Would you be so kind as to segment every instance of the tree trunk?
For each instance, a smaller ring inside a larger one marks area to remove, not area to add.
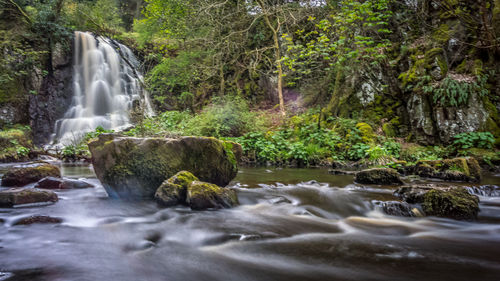
[[[330,101],[327,107],[327,112],[334,115],[335,117],[338,113],[338,109],[340,97],[340,81],[342,77],[342,67],[338,65],[335,80],[334,90],[330,99]]]
[[[281,61],[280,47],[279,43],[278,34],[280,26],[279,18],[278,20],[278,24],[277,28],[274,28],[270,21],[269,16],[266,12],[265,6],[262,0],[257,0],[258,3],[262,11],[264,18],[266,24],[272,32],[274,44],[276,64],[278,72],[278,79],[277,84],[278,82],[277,88],[279,100],[280,111],[283,116],[287,115],[286,114],[284,103],[283,92],[283,71]]]

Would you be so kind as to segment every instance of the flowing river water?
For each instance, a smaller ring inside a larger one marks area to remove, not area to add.
[[[0,210],[0,280],[170,280],[287,280],[500,280],[500,196],[481,196],[479,219],[475,223],[438,218],[408,218],[385,215],[377,207],[376,201],[396,200],[392,193],[396,187],[365,186],[353,184],[353,176],[328,175],[325,169],[286,169],[242,168],[231,185],[236,188],[241,205],[237,208],[213,211],[193,211],[186,207],[160,208],[153,201],[133,202],[109,199],[93,173],[91,166],[62,166],[63,176],[73,178],[84,178],[98,187],[89,189],[58,191],[60,201],[54,205]],[[47,215],[64,219],[61,224],[14,225],[15,221],[30,215]],[[500,184],[500,175],[489,175],[480,184]],[[6,170],[6,165],[0,167],[0,174]]]

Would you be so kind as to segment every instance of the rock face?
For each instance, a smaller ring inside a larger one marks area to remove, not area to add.
[[[403,184],[402,180],[401,180],[397,171],[393,169],[385,168],[375,168],[373,169],[369,169],[358,172],[355,176],[355,182],[363,184],[370,184],[391,185],[398,185]]]
[[[420,161],[414,166],[409,169],[411,173],[422,177],[442,179],[448,181],[454,181],[477,182],[481,180],[481,169],[476,159],[472,158],[454,158],[456,159],[451,159],[427,161]]]
[[[103,133],[96,141],[89,143],[89,147],[92,155],[92,162],[97,176],[111,197],[120,197],[136,199],[145,198],[152,199],[159,186],[168,178],[183,170],[193,173],[201,180],[223,186],[227,185],[237,174],[237,160],[231,149],[226,149],[225,143],[214,138],[196,137],[182,137],[177,139],[159,138],[140,138],[120,137]]]
[[[73,57],[71,48],[65,49],[58,43],[51,51],[52,63],[52,69],[48,70],[48,75],[44,76],[40,74],[40,80],[39,86],[34,87],[37,93],[36,95],[29,95],[29,117],[35,144],[39,145],[48,143],[50,139],[50,135],[54,132],[54,125],[56,121],[62,117],[71,103],[73,95],[73,86],[72,82],[73,74],[73,68],[71,62]]]
[[[198,181],[194,181],[189,184],[187,192],[187,197],[186,201],[190,207],[194,210],[200,210],[213,208],[217,209],[224,208],[229,208],[238,205],[238,201],[237,196],[235,191],[230,189],[221,188],[216,185],[208,183]]]
[[[238,199],[235,191],[230,189],[220,187],[214,184],[199,181],[194,175],[186,171],[181,171],[164,182],[156,191],[155,198],[158,203],[164,206],[171,206],[179,204],[187,204],[194,210],[213,209],[228,208],[238,205]]]
[[[7,187],[16,186],[22,186],[26,185],[30,183],[36,182],[45,177],[61,177],[60,171],[58,167],[47,163],[42,162],[40,163],[32,163],[24,165],[16,166],[3,175],[2,180],[2,185]]]
[[[0,207],[12,207],[16,205],[38,203],[44,203],[57,202],[58,198],[57,194],[51,191],[47,191],[31,188],[12,188],[4,191],[0,191]]]
[[[402,187],[395,192],[395,195],[403,199],[408,203],[417,203],[421,204],[425,215],[443,217],[464,220],[475,220],[479,211],[479,201],[478,197],[469,193],[465,188],[459,187],[442,187],[430,185],[425,186],[406,186]]]

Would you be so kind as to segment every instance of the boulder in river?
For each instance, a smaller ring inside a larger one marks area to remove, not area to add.
[[[39,203],[53,203],[58,201],[58,197],[56,193],[46,190],[41,190],[34,188],[12,188],[6,190],[0,191],[0,207],[12,207],[17,205]]]
[[[94,187],[93,185],[81,180],[69,179],[64,179],[52,177],[46,177],[37,182],[37,183],[34,188],[49,189],[76,189],[89,188]]]
[[[158,203],[164,206],[171,206],[179,204],[184,204],[186,201],[187,189],[189,184],[193,181],[197,181],[199,179],[189,172],[185,171],[181,171],[176,174],[162,183],[162,184],[157,190],[155,194],[155,198]]]
[[[475,220],[479,211],[479,198],[476,196],[469,193],[465,188],[461,187],[426,185],[419,186],[404,186],[395,191],[395,195],[410,203],[420,203],[425,214],[424,215],[450,218],[462,220]]]
[[[234,190],[226,188],[222,188],[214,184],[203,182],[197,181],[193,181],[188,186],[186,202],[193,210],[200,210],[213,208],[216,209],[225,208],[229,208],[238,205],[238,200],[236,192]]]
[[[197,176],[200,180],[223,186],[227,185],[237,175],[237,158],[233,152],[239,144],[233,143],[229,144],[214,138],[200,137],[181,137],[176,139],[164,138],[143,138],[121,137],[109,134],[102,134],[99,139],[89,143],[89,148],[92,155],[92,162],[97,176],[110,196],[134,199],[152,199],[159,186],[166,180],[182,170],[188,171]]]
[[[363,170],[355,174],[355,182],[363,184],[369,184],[390,185],[399,185],[404,184],[400,177],[397,171],[393,169],[387,168],[375,168]]]
[[[179,204],[186,204],[195,210],[227,208],[232,207],[238,204],[237,194],[234,190],[220,187],[214,184],[199,181],[192,173],[185,171],[181,171],[164,182],[156,191],[155,198],[158,203],[164,206],[171,206]]]
[[[7,171],[2,177],[2,185],[7,187],[18,186],[18,187],[26,185],[30,183],[36,182],[45,177],[61,177],[61,173],[58,167],[54,165],[43,162],[36,163],[32,163],[16,166]]]

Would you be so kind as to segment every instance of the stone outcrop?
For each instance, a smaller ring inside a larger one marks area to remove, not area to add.
[[[23,165],[16,166],[12,168],[8,171],[2,177],[2,186],[12,187],[13,186],[18,186],[18,187],[26,185],[30,183],[36,182],[43,178],[48,177],[61,177],[61,173],[58,167],[44,162],[39,162],[37,163],[31,163]]]
[[[110,196],[135,199],[146,198],[152,199],[156,191],[164,181],[182,170],[188,171],[194,174],[201,180],[221,186],[225,186],[236,176],[238,160],[232,151],[237,144],[231,144],[233,148],[227,149],[227,144],[214,138],[198,137],[183,137],[175,139],[163,138],[139,138],[123,137],[107,134],[102,134],[99,139],[89,143],[92,160],[96,174]]]

